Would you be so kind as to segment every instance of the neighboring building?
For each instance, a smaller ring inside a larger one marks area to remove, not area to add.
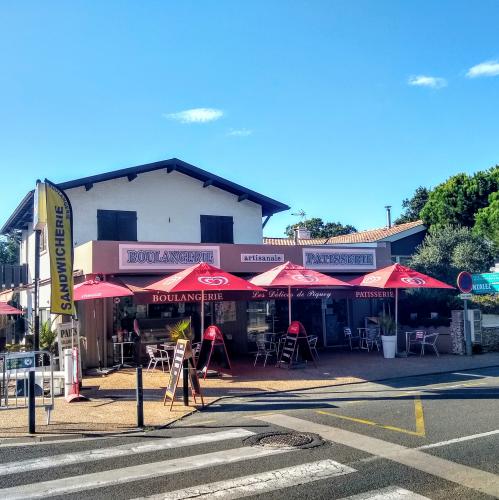
[[[112,338],[120,328],[131,329],[131,319],[136,318],[141,326],[143,343],[157,343],[166,337],[166,324],[189,316],[199,339],[200,315],[204,313],[206,325],[216,323],[221,325],[232,353],[244,353],[251,349],[256,334],[268,331],[285,331],[287,327],[287,299],[284,291],[274,291],[269,298],[242,298],[216,295],[201,312],[199,301],[184,296],[148,292],[145,287],[161,275],[170,274],[200,261],[207,261],[227,271],[248,277],[288,260],[346,279],[389,265],[391,259],[390,248],[396,240],[335,244],[311,242],[305,244],[284,246],[279,242],[271,244],[263,239],[263,228],[271,215],[290,208],[284,204],[177,159],[164,161],[105,173],[58,184],[66,193],[72,205],[74,224],[74,268],[76,282],[99,276],[120,280],[136,294],[130,298],[84,301],[76,304],[82,333],[86,338],[84,360],[86,366],[96,366],[100,357],[107,363],[112,363],[113,347]],[[303,321],[309,332],[319,335],[321,344],[330,346],[343,343],[343,325],[362,326],[364,317],[378,312],[379,305],[362,292],[347,290],[303,290],[295,291],[294,315]],[[27,264],[28,282],[32,283],[34,266],[33,192],[29,192],[1,229],[2,234],[15,230],[22,231],[21,264]],[[49,318],[50,294],[49,261],[45,237],[42,233],[42,249],[40,271],[40,315],[42,321]],[[31,314],[33,302],[33,286],[20,287],[21,304]],[[369,291],[370,296],[387,297],[390,293],[383,291]]]
[[[397,263],[406,264],[417,248],[422,242],[426,234],[427,230],[422,221],[415,221],[383,228],[361,231],[349,234],[327,238],[278,238],[264,237],[264,243],[271,245],[283,245],[287,246],[300,245],[304,246],[317,245],[334,245],[363,246],[367,244],[389,243],[392,261]]]

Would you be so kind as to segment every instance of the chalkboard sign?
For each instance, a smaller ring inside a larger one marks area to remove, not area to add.
[[[289,326],[282,350],[280,354],[277,366],[282,367],[291,368],[299,356],[302,361],[312,361],[316,367],[316,364],[308,341],[308,337],[304,327],[300,322],[294,321]]]
[[[194,364],[192,350],[189,340],[179,339],[175,348],[169,379],[164,398],[164,404],[166,405],[167,398],[171,399],[170,410],[172,409],[176,391],[183,367],[184,359],[188,364],[189,379],[191,387],[191,392],[193,396],[195,403],[197,403],[196,396],[200,396],[203,407],[204,403],[196,370]]]
[[[215,325],[211,325],[204,332],[196,367],[198,371],[202,372],[205,379],[212,363],[215,362],[219,369],[224,369],[231,370],[230,362],[223,336],[219,328]]]

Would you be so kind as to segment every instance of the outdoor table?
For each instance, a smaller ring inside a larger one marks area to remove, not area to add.
[[[176,343],[170,342],[165,342],[167,343],[160,344],[165,351],[172,351],[172,355],[175,350],[176,346]]]
[[[123,341],[121,342],[113,342],[113,362],[114,364],[114,359],[116,348],[119,345],[121,349],[121,361],[120,365],[121,367],[128,366],[130,365],[125,365],[124,360],[125,360],[124,351],[124,345],[127,344],[134,345],[134,341]],[[127,356],[127,359],[133,359],[133,356]]]

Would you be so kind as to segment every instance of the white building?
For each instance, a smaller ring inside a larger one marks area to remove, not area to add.
[[[174,158],[168,160],[95,175],[58,184],[65,192],[71,203],[73,211],[73,239],[75,248],[95,240],[155,242],[262,244],[264,218],[290,208],[286,205],[182,161]],[[35,234],[32,224],[34,191],[31,191],[22,201],[0,230],[1,235],[17,229],[22,231],[20,264],[28,264],[28,282],[33,281],[34,263]],[[47,318],[50,304],[49,259],[46,247],[46,236],[42,232],[40,268],[40,308],[42,321]],[[20,304],[30,310],[32,305],[32,293],[22,292]],[[75,270],[90,271],[81,267],[86,258],[77,251]]]

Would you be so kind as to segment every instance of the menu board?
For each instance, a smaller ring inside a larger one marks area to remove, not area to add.
[[[293,321],[289,326],[282,351],[278,361],[278,366],[281,367],[291,368],[297,357],[297,352],[303,361],[312,361],[316,367],[316,363],[308,342],[308,337],[305,329],[301,323],[297,321]]]
[[[177,342],[175,349],[168,383],[165,391],[164,402],[165,406],[167,398],[171,399],[170,410],[173,406],[176,391],[183,368],[184,361],[187,360],[188,364],[188,371],[192,394],[196,403],[196,396],[200,396],[203,407],[204,404],[199,381],[194,364],[192,351],[189,340],[179,339]]]

